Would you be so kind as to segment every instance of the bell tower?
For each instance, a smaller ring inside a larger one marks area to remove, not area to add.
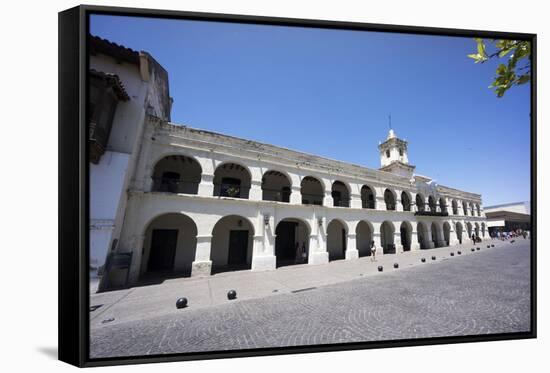
[[[380,170],[393,173],[407,177],[412,177],[415,167],[414,165],[410,165],[409,163],[407,151],[407,141],[401,139],[397,137],[393,129],[390,129],[387,137],[385,141],[379,144],[378,148],[380,153],[380,157],[381,165]]]

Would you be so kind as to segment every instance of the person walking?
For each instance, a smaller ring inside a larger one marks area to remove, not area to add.
[[[374,240],[372,240],[371,243],[370,247],[371,255],[371,261],[376,261],[376,256],[375,258],[377,248]]]
[[[472,233],[472,234],[471,238],[474,245],[476,244],[476,238],[475,233]]]

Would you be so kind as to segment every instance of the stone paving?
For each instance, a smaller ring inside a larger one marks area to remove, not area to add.
[[[340,261],[318,266],[292,266],[269,272],[236,272],[219,274],[208,278],[168,280],[162,284],[92,295],[91,305],[103,305],[91,313],[91,357],[107,357],[289,346],[381,340],[528,331],[530,326],[530,277],[529,242],[519,238],[516,243],[487,241],[477,245],[482,250],[470,252],[471,245],[383,256],[373,264],[368,257],[352,261]],[[189,307],[177,310],[174,302],[181,296],[189,298]],[[238,294],[238,300],[227,301],[226,291],[234,288]],[[377,272],[377,265],[384,265],[384,272]],[[399,269],[392,269],[394,261],[400,264]],[[486,244],[495,244],[494,248],[487,249]],[[420,263],[420,257],[426,257],[426,263]]]

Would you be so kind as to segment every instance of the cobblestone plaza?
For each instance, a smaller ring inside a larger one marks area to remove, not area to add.
[[[201,288],[202,284],[214,280],[216,276],[200,280],[180,278],[173,282],[92,296],[92,305],[103,304],[91,313],[91,333],[90,348],[91,358],[294,346],[383,340],[521,332],[530,331],[530,253],[528,240],[519,239],[515,243],[490,241],[496,247],[490,248],[480,244],[480,250],[472,252],[467,244],[443,249],[407,253],[392,257],[385,256],[375,263],[364,257],[350,267],[346,260],[313,267],[318,272],[307,272],[295,267],[285,271],[275,271],[280,280],[278,284],[263,282],[254,288],[250,283],[250,271],[220,274],[218,285]],[[177,293],[190,299],[188,308],[176,310],[175,303]],[[236,286],[238,299],[230,302],[224,297],[227,286]],[[338,265],[342,272],[350,274],[349,279],[324,277],[323,273],[338,273]],[[284,283],[283,278],[290,278],[300,289]],[[377,272],[377,265],[384,265],[383,273]],[[395,261],[400,264],[399,270],[392,267]],[[426,257],[426,263],[421,263],[420,257]],[[238,284],[247,289],[242,291]]]

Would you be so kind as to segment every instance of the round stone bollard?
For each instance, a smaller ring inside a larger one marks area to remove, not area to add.
[[[488,245],[487,244],[487,248],[490,248],[492,246]]]
[[[230,290],[227,294],[227,298],[230,300],[232,300],[236,299],[237,295],[236,291],[234,290]]]
[[[481,249],[478,247],[475,249],[478,251]]]
[[[461,251],[457,251],[457,254],[460,255],[461,255]]]
[[[436,260],[436,256],[432,256],[431,258],[432,260]]]
[[[383,271],[383,266],[378,266],[378,271],[381,272]]]
[[[187,298],[183,297],[177,300],[176,305],[177,309],[181,309],[187,307],[188,302]]]
[[[474,252],[475,250],[475,248],[471,248],[471,251]]]
[[[395,269],[399,268],[399,264],[398,263],[394,263],[393,266]]]
[[[425,258],[421,258],[421,262],[424,262],[422,263],[426,262],[426,259]]]
[[[491,247],[494,247],[494,244],[491,244]]]
[[[450,256],[454,256],[454,252],[450,252]]]

